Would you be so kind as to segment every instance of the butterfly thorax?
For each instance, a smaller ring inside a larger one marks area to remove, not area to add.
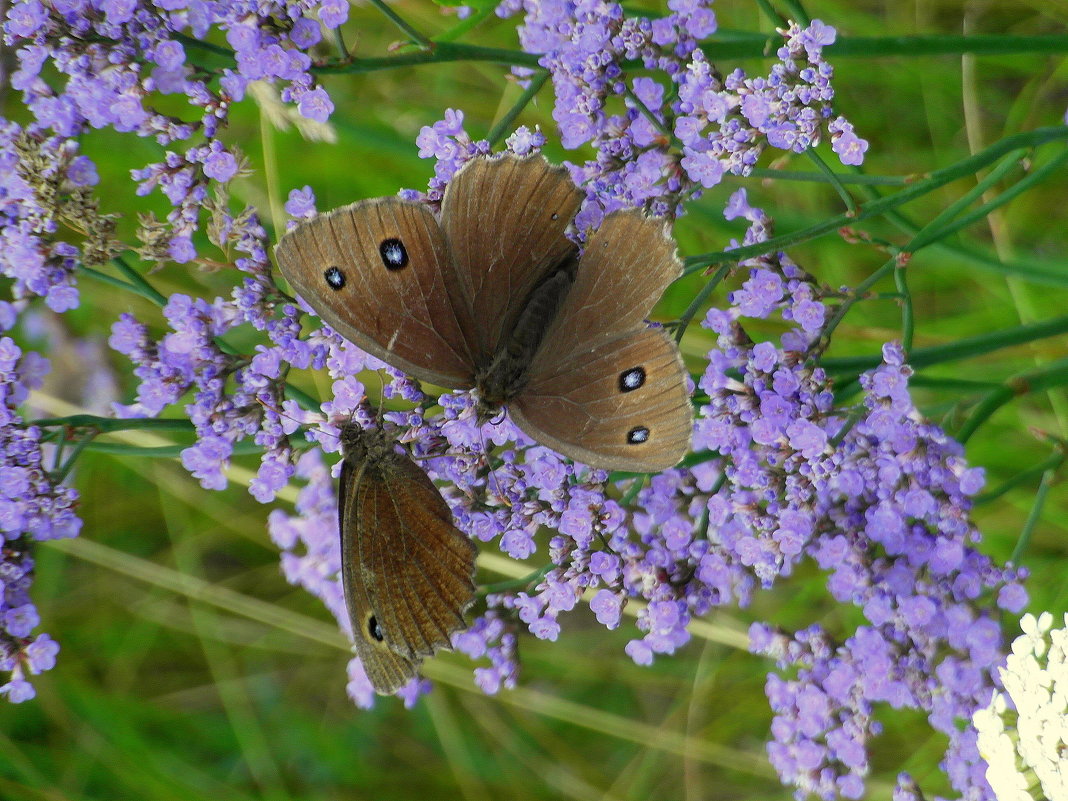
[[[395,439],[388,433],[381,428],[376,426],[364,429],[355,423],[348,423],[341,426],[340,435],[343,455],[350,463],[355,464],[381,465],[395,456]]]
[[[506,332],[489,365],[476,373],[476,387],[479,392],[479,418],[491,419],[499,407],[517,396],[524,388],[529,378],[531,365],[561,307],[574,281],[578,264],[577,258],[572,254],[531,290],[515,321]]]

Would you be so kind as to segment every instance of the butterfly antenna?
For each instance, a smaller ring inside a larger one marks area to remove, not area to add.
[[[281,417],[284,417],[302,426],[306,425],[303,421],[299,420],[286,412],[281,408],[270,403],[257,396],[256,400],[260,405],[266,409],[274,412]]]
[[[479,436],[482,454],[488,470],[487,479],[487,487],[496,497],[501,502],[510,508],[512,504],[504,493],[499,480],[495,473],[490,456],[484,433],[481,424],[479,426]],[[497,487],[492,487],[493,483]]]

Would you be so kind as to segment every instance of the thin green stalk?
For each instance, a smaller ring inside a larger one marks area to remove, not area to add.
[[[1020,160],[1027,151],[1022,148],[1008,155],[968,191],[944,209],[925,225],[903,249],[909,252],[915,252],[925,246],[949,235],[951,223],[971,204],[999,182],[1011,171],[1018,168]]]
[[[926,58],[934,56],[958,56],[966,54],[981,56],[997,56],[1021,54],[1068,54],[1068,35],[954,35],[931,34],[925,35],[876,37],[839,36],[834,43],[822,49],[824,54],[831,61],[857,57],[867,60],[891,57]],[[779,34],[765,34],[749,31],[729,31],[722,30],[700,46],[710,60],[761,58],[774,51],[783,41]]]
[[[777,27],[781,26],[785,24],[785,19],[775,9],[769,0],[757,0],[757,5],[767,18]]]
[[[704,285],[680,317],[675,332],[675,342],[680,342],[686,330],[694,317],[716,288],[723,280],[731,269],[731,265],[724,264],[719,267],[716,272]]]
[[[538,582],[556,566],[550,563],[521,578],[508,580],[491,584],[483,585],[479,588],[477,594],[483,597],[490,594],[524,589]]]
[[[235,53],[227,47],[222,46],[178,32],[175,32],[170,35],[186,47],[234,59]]]
[[[811,21],[810,17],[798,0],[783,0],[783,4],[789,12],[790,18],[797,22],[800,27],[804,28],[808,27]]]
[[[1068,127],[1051,126],[1007,137],[976,154],[946,168],[934,172],[926,179],[919,181],[892,195],[874,200],[861,206],[856,215],[840,214],[804,229],[779,236],[761,243],[721,252],[695,255],[685,260],[685,272],[690,273],[721,263],[734,263],[780,250],[837,231],[842,227],[880,216],[960,178],[971,175],[1008,153],[1023,147],[1033,147],[1049,142],[1068,139]],[[1005,264],[1004,272],[1018,274],[1023,278],[1060,286],[1068,286],[1068,272],[1051,268],[1027,270],[1017,263],[1014,270]]]
[[[57,484],[62,482],[70,472],[77,460],[79,456],[97,435],[97,431],[89,430],[83,434],[75,444],[63,465],[57,470],[52,473],[52,480]]]
[[[1055,478],[1055,470],[1049,469],[1044,473],[1039,485],[1029,516],[1022,529],[1018,542],[1011,555],[1009,562],[1018,566],[1029,544],[1034,529],[1037,524],[1046,501],[1049,489]]]
[[[98,453],[159,459],[175,459],[180,457],[182,452],[191,446],[187,444],[178,444],[159,446],[139,446],[126,443],[92,441],[85,446],[85,450]],[[235,456],[254,455],[259,456],[265,452],[264,447],[249,439],[234,444],[231,454]],[[304,450],[312,447],[316,444],[301,438],[295,438],[290,441],[290,446],[296,450]]]
[[[675,147],[681,149],[681,143],[675,136],[672,130],[666,126],[664,122],[658,118],[634,92],[629,86],[625,86],[624,92],[625,96],[640,112],[650,123],[655,128],[662,134],[669,139]]]
[[[947,344],[915,349],[911,354],[910,365],[917,369],[949,361],[957,361],[993,352],[1003,348],[1024,344],[1068,333],[1068,314],[1040,322],[1017,326],[962,339]],[[837,376],[856,374],[873,368],[881,364],[881,355],[842,357],[821,360],[821,366],[829,372]]]
[[[1054,174],[1059,174],[1068,158],[1067,150],[1021,179],[989,201],[950,225],[940,234],[943,238],[969,226],[975,222],[985,219],[990,213],[1031,189],[1037,184]],[[927,243],[921,241],[916,247],[923,247]]]
[[[998,499],[1012,489],[1023,484],[1028,483],[1037,476],[1042,476],[1049,471],[1056,473],[1065,462],[1067,455],[1063,452],[1056,452],[1038,465],[1021,472],[1001,484],[997,488],[981,494],[975,497],[974,504],[978,506]]]
[[[285,386],[285,395],[289,398],[296,401],[302,408],[311,411],[319,411],[321,404],[316,399],[294,385],[287,383]]]
[[[90,414],[78,414],[69,416],[50,418],[40,418],[30,421],[29,425],[45,428],[53,427],[89,428],[101,433],[145,429],[193,431],[194,427],[191,421],[187,419],[163,418],[128,418],[122,419],[103,417]]]
[[[844,439],[860,420],[864,417],[867,412],[867,408],[862,406],[853,410],[849,415],[841,427],[830,440],[829,443],[832,448],[836,448]]]
[[[813,172],[755,167],[749,172],[749,177],[765,180],[780,180],[787,181],[827,183],[827,176],[822,172]],[[906,186],[911,185],[915,180],[914,176],[876,176],[857,174],[843,174],[835,173],[835,180],[843,185]]]
[[[79,270],[85,274],[97,280],[115,287],[138,294],[144,295],[144,293],[136,286],[120,279],[84,265],[80,265]],[[150,296],[146,296],[153,300]]]
[[[312,71],[318,74],[352,74],[365,73],[401,67],[462,61],[477,61],[495,63],[507,66],[523,66],[535,69],[539,67],[538,61],[539,55],[520,51],[478,46],[455,42],[431,42],[428,49],[392,56],[373,58],[353,58],[347,61],[313,66]]]
[[[907,269],[909,262],[908,254],[900,254],[894,261],[894,277],[896,287],[901,297],[902,323],[902,347],[907,362],[912,349],[914,334],[914,311],[912,298],[907,283]]]
[[[832,334],[855,303],[866,296],[869,289],[896,267],[897,260],[895,256],[886,262],[852,290],[847,298],[841,302],[830,319],[824,325],[819,337],[815,342],[816,350],[825,349],[830,340]]]
[[[488,141],[491,147],[497,144],[511,127],[517,117],[525,108],[549,78],[549,72],[542,70],[531,77],[530,84],[509,111],[500,119],[487,136]]]
[[[144,276],[132,267],[120,256],[115,256],[111,260],[118,270],[126,276],[132,284],[139,288],[138,293],[151,300],[159,306],[165,306],[167,302],[167,298],[150,284]]]
[[[846,207],[850,216],[855,216],[856,212],[856,204],[852,196],[845,188],[842,182],[837,175],[824,160],[820,157],[815,148],[810,147],[805,150],[805,154],[817,167],[826,180],[835,190]]]
[[[434,43],[452,42],[477,26],[486,19],[493,16],[496,6],[495,2],[487,2],[477,8],[475,12],[459,22],[451,28],[433,38]]]
[[[399,15],[382,0],[370,0],[370,3],[380,11],[388,18],[403,32],[410,38],[412,42],[422,48],[427,48],[432,46],[430,39],[421,33]]]
[[[968,419],[957,432],[956,439],[963,444],[977,431],[979,427],[999,409],[1016,397],[1060,387],[1068,386],[1068,357],[1066,357],[1018,374],[1007,379],[1003,385],[987,394],[976,406]]]
[[[347,60],[351,57],[347,46],[344,41],[340,26],[332,30],[334,41],[342,60]]]

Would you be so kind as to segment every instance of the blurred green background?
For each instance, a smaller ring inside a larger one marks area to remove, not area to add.
[[[816,622],[846,634],[858,616],[829,602],[819,573],[809,566],[743,611],[729,609],[696,626],[692,644],[649,668],[636,667],[622,652],[633,625],[608,633],[584,610],[565,616],[559,642],[523,638],[520,687],[491,698],[476,690],[465,658],[446,653],[426,665],[436,690],[409,712],[396,699],[381,699],[374,711],[357,711],[344,695],[346,644],[318,601],[285,583],[264,525],[269,509],[255,502],[237,479],[226,492],[204,492],[175,459],[86,452],[71,478],[81,493],[82,538],[40,548],[34,594],[46,630],[63,646],[55,669],[35,679],[38,698],[20,706],[0,705],[0,799],[389,799],[422,798],[600,799],[789,799],[763,756],[770,715],[762,690],[769,664],[745,652],[744,631],[754,618],[793,628]],[[451,107],[463,109],[471,137],[482,138],[523,92],[500,65],[459,62],[324,79],[337,108],[330,122],[337,142],[309,141],[292,127],[280,131],[265,106],[245,101],[223,137],[246,153],[252,172],[231,184],[234,202],[258,206],[270,231],[290,189],[311,185],[322,209],[407,187],[424,188],[433,166],[417,157],[415,135]],[[835,58],[838,109],[871,144],[864,170],[873,175],[918,175],[954,162],[1011,133],[1060,122],[1068,101],[1068,70],[1061,56]],[[1065,313],[1065,292],[984,272],[945,249],[930,248],[913,259],[908,272],[916,308],[916,347],[936,345]],[[114,387],[119,401],[131,400],[130,364],[106,348],[107,329],[121,311],[131,311],[161,334],[159,310],[146,302],[83,278],[81,307],[60,318],[43,313],[16,334],[54,359],[45,394],[58,400],[39,414],[63,414],[59,400],[90,408]],[[1063,33],[1068,4],[1038,2],[813,2],[807,12],[851,36]],[[804,228],[843,210],[833,190],[816,183],[730,178],[691,207],[676,229],[682,255],[721,250],[744,229],[720,215],[726,196],[740,185],[776,219],[778,233]],[[988,488],[997,487],[1052,453],[1034,431],[1068,436],[1068,400],[1037,392],[1001,409],[968,443],[968,459],[988,470]],[[1065,175],[1059,175],[965,231],[956,242],[997,254],[1065,262]],[[886,799],[898,770],[912,771],[929,797],[950,790],[936,767],[945,745],[919,715],[882,711],[886,732],[874,745],[870,798]],[[104,211],[121,213],[120,235],[131,241],[138,211],[166,211],[160,196],[137,198],[128,171],[162,157],[155,142],[95,131],[82,145],[99,166]],[[1053,486],[1022,562],[1034,571],[1032,610],[1064,611],[1067,498],[1062,485]],[[829,285],[856,285],[886,260],[883,250],[830,235],[791,249],[792,258]],[[1066,354],[1065,341],[1051,339],[925,370],[922,376],[996,381]],[[859,303],[838,330],[830,355],[876,354],[881,343],[900,336],[900,310],[891,298]],[[986,553],[1007,559],[1034,504],[1035,480],[975,509]],[[374,7],[354,5],[343,37],[359,56],[382,56],[402,35]],[[237,273],[168,266],[149,278],[163,294],[228,295]],[[938,386],[915,389],[920,407],[952,431],[976,397]],[[715,5],[721,28],[769,33],[773,27],[754,2],[724,0]],[[457,21],[431,2],[408,0],[390,5],[432,37]],[[923,224],[975,184],[970,180],[949,185],[904,209],[910,219]],[[568,157],[555,141],[548,85],[516,122],[543,127],[552,160]],[[516,49],[515,20],[490,19],[464,41]],[[488,583],[527,573],[546,559],[544,547],[527,566],[487,558],[479,579]],[[680,314],[701,283],[693,276],[671,288],[662,305],[664,320]],[[694,325],[682,345],[695,373],[712,339]],[[330,387],[324,375],[306,375],[297,382],[320,399]],[[189,442],[176,436],[133,434],[130,440],[149,446]],[[901,232],[877,220],[862,229],[902,244]],[[718,65],[764,73],[771,62],[739,61]],[[811,170],[803,157],[779,158],[786,169]],[[9,89],[5,114],[25,119]],[[75,352],[73,342],[85,337],[100,349]],[[257,459],[246,456],[237,466],[253,470]],[[662,3],[634,7],[664,13]]]

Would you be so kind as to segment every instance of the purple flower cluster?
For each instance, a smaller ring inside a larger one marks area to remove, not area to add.
[[[768,696],[776,715],[769,753],[782,778],[798,788],[799,797],[859,797],[868,767],[865,745],[879,728],[872,720],[874,703],[924,710],[934,728],[950,737],[944,767],[958,792],[988,793],[972,734],[958,728],[990,695],[1003,654],[1001,624],[982,598],[995,594],[999,608],[1017,613],[1026,603],[1022,571],[1001,569],[974,548],[981,537],[969,518],[970,500],[983,486],[982,470],[967,467],[961,446],[918,414],[908,392],[909,369],[897,344],[885,345],[882,365],[860,377],[865,403],[852,411],[832,409],[831,381],[808,360],[825,315],[821,288],[781,254],[748,262],[750,277],[732,297],[730,309],[710,311],[705,324],[719,336],[700,385],[710,396],[698,419],[694,447],[719,453],[726,481],[708,501],[710,537],[731,564],[743,563],[765,587],[789,573],[802,557],[811,557],[827,575],[827,590],[836,601],[860,608],[867,622],[839,645],[817,626],[789,638],[758,624],[752,631],[753,649],[799,671],[795,680],[769,677]],[[740,324],[744,317],[764,318],[776,313],[795,325],[778,342],[753,342]],[[754,221],[750,234],[758,240],[767,236],[768,219],[737,197],[731,207]]]
[[[47,634],[32,635],[41,620],[29,594],[33,577],[35,542],[77,536],[82,522],[74,512],[78,494],[73,489],[56,484],[42,465],[41,432],[38,427],[25,425],[16,410],[26,400],[29,390],[38,387],[48,368],[47,361],[33,352],[22,352],[12,339],[0,336],[0,515],[0,670],[9,674],[9,680],[0,687],[0,693],[16,704],[34,697],[35,692],[27,677],[53,668],[59,647]]]
[[[74,279],[75,266],[83,261],[91,264],[105,259],[111,231],[110,221],[98,215],[89,193],[98,180],[95,166],[86,156],[78,154],[78,143],[61,136],[46,136],[38,129],[24,129],[15,123],[0,119],[0,274],[14,279],[13,297],[17,300],[39,295],[54,312],[62,312],[78,306],[78,292]],[[81,247],[59,238],[61,223],[89,235]]]
[[[570,166],[575,182],[586,187],[588,200],[577,220],[579,230],[596,226],[605,213],[627,206],[643,206],[658,215],[682,214],[681,202],[719,183],[725,173],[746,176],[767,146],[799,153],[821,141],[825,125],[832,136],[832,147],[845,164],[859,164],[867,147],[842,117],[831,122],[832,68],[822,57],[822,48],[835,40],[835,29],[815,19],[807,29],[791,24],[777,53],[780,60],[766,77],[749,77],[740,68],[723,77],[708,61],[698,42],[715,33],[717,26],[710,0],[669,0],[669,14],[661,18],[626,17],[621,5],[603,0],[537,0],[505,0],[496,11],[501,17],[525,12],[519,35],[525,51],[541,54],[539,63],[551,72],[555,94],[554,116],[565,148],[593,144],[597,158]],[[636,60],[667,79],[668,86],[652,77],[627,78],[626,62]],[[612,113],[612,97],[624,99],[622,113]]]
[[[211,3],[161,0],[152,4],[117,0],[44,3],[39,0],[21,0],[12,5],[3,27],[5,44],[15,49],[20,67],[10,78],[34,118],[33,132],[50,130],[63,142],[91,129],[109,127],[171,145],[200,136],[204,141],[181,152],[168,150],[164,160],[132,172],[142,195],[159,188],[174,207],[168,215],[169,228],[150,224],[142,233],[144,257],[185,263],[195,257],[192,239],[211,181],[227,182],[240,169],[239,155],[219,138],[233,103],[242,100],[250,81],[282,82],[282,100],[296,104],[303,116],[323,123],[334,109],[325,90],[315,83],[307,50],[321,40],[323,26],[334,29],[347,19],[348,5],[342,0]],[[224,31],[232,52],[234,66],[207,70],[192,53],[213,28]],[[166,95],[182,95],[198,117],[191,122],[157,109]],[[85,180],[95,174],[89,164],[80,167]]]

